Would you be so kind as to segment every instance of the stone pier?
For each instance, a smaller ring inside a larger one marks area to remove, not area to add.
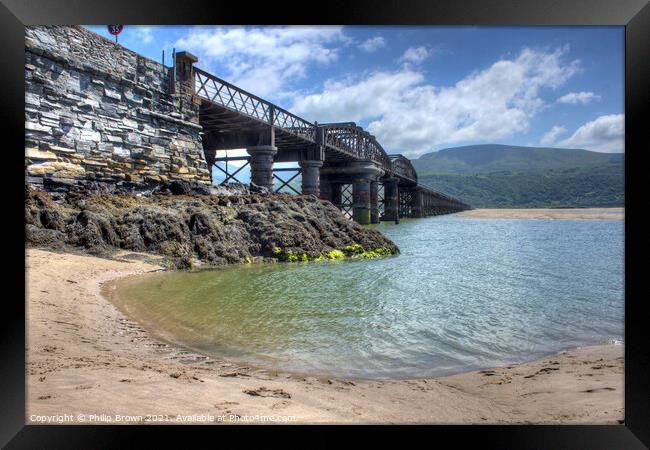
[[[397,178],[386,178],[383,180],[384,188],[384,215],[382,220],[389,221],[394,221],[399,220],[399,203],[398,180]]]
[[[308,160],[304,161],[300,161],[299,164],[302,170],[302,195],[314,195],[318,197],[320,196],[320,169],[323,165],[323,161],[315,160]]]
[[[352,184],[353,203],[352,210],[353,219],[360,224],[372,224],[372,210],[378,211],[378,198],[376,194],[376,185],[378,178],[384,174],[383,170],[371,161],[357,161],[343,164],[324,166],[321,170],[321,198],[329,200],[334,204],[340,207],[341,203],[341,185],[346,184]],[[371,183],[375,183],[375,195],[372,194]]]
[[[370,182],[367,178],[359,177],[354,180],[353,185],[353,219],[360,224],[367,224],[371,223],[371,212],[370,189]]]
[[[417,187],[412,190],[411,205],[411,216],[415,218],[424,217],[423,208],[423,198],[422,193]]]
[[[378,191],[379,185],[378,181],[375,180],[370,182],[370,203],[371,207],[370,216],[370,223],[375,224],[379,223],[379,202]]]
[[[251,182],[257,186],[264,187],[272,191],[273,189],[273,159],[278,150],[277,147],[270,145],[260,145],[262,146],[247,147],[247,153],[251,156],[250,160],[251,172]]]

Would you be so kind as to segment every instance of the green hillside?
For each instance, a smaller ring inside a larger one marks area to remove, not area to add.
[[[600,165],[604,163],[623,161],[623,153],[601,153],[577,149],[566,149],[527,147],[488,144],[450,148],[426,154],[412,161],[415,168],[419,174],[435,173],[483,173],[507,171],[515,172],[573,168],[578,167],[584,168]]]
[[[420,182],[460,199],[476,208],[506,208],[513,207],[530,208],[553,207],[611,207],[624,205],[624,155],[599,153],[585,150],[536,148],[492,145],[451,148],[427,154],[413,161]]]

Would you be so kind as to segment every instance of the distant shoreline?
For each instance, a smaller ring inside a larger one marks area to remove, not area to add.
[[[114,423],[118,414],[136,418],[131,423],[174,423],[179,414],[189,418],[189,423],[206,423],[197,415],[212,416],[211,423],[243,423],[240,417],[253,417],[252,423],[263,423],[266,416],[294,423],[564,423],[615,424],[623,422],[623,345],[598,345],[573,349],[530,362],[436,378],[399,380],[362,380],[311,376],[250,367],[233,361],[211,358],[159,341],[138,324],[123,315],[101,292],[101,285],[121,277],[161,270],[160,266],[135,259],[133,252],[112,259],[27,249],[27,423],[39,423],[64,411],[72,417],[71,423]]]
[[[494,219],[547,219],[570,220],[624,220],[624,208],[619,207],[613,208],[542,208],[520,209],[508,208],[510,209],[478,209],[461,212],[458,216],[471,218]]]

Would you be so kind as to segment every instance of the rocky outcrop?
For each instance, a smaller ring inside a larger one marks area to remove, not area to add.
[[[134,192],[116,187],[109,193],[103,185],[82,187],[70,186],[58,192],[47,191],[37,186],[26,186],[25,213],[27,246],[65,249],[77,248],[96,255],[108,255],[119,249],[163,255],[170,267],[183,269],[259,261],[293,261],[343,257],[370,257],[399,253],[397,246],[376,230],[364,228],[345,217],[334,205],[311,196],[293,196],[286,194],[258,194],[241,187],[235,195],[222,189],[206,193],[205,186],[178,182],[158,186],[146,192]]]

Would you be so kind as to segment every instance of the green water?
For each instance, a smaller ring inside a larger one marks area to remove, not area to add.
[[[371,260],[247,265],[215,271],[152,274],[118,285],[116,300],[120,307],[154,333],[175,342],[215,356],[223,356],[265,367],[336,376],[382,378],[427,377],[528,360],[572,346],[622,340],[623,334],[623,221],[497,220],[441,216],[376,226],[400,246],[400,256]]]

